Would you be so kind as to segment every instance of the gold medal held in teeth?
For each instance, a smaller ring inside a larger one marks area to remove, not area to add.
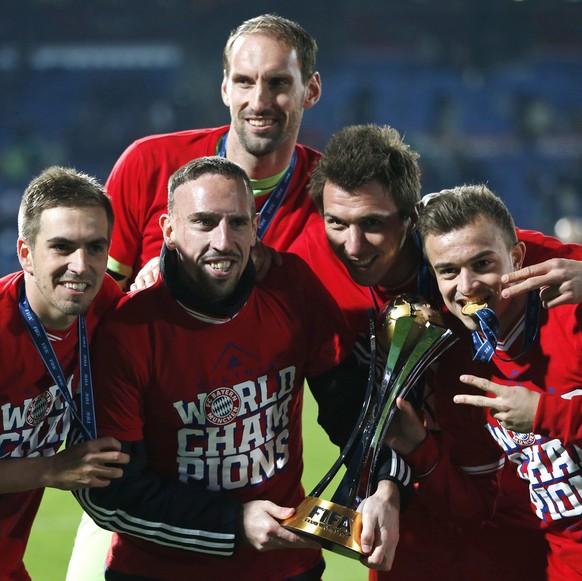
[[[482,309],[487,308],[487,303],[469,302],[463,305],[461,311],[463,315],[471,316],[478,312],[478,311]]]

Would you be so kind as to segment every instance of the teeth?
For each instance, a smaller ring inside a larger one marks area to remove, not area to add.
[[[218,270],[225,272],[229,270],[231,266],[231,261],[220,261],[218,262],[213,262],[209,263],[212,268]]]
[[[77,291],[83,291],[89,286],[85,283],[80,283],[66,282],[62,284],[67,288]]]
[[[252,126],[261,127],[269,126],[273,124],[273,120],[265,119],[249,119],[249,122]]]
[[[365,267],[372,263],[373,257],[363,260],[351,261],[351,264],[357,267]]]

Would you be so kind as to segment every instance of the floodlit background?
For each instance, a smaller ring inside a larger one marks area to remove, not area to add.
[[[519,225],[553,234],[557,220],[567,217],[559,234],[568,239],[582,233],[582,2],[571,0],[295,0],[291,2],[248,0],[6,0],[0,3],[0,275],[19,269],[15,256],[17,206],[27,182],[45,167],[56,163],[76,167],[105,181],[115,160],[130,142],[144,135],[228,123],[228,111],[221,103],[222,49],[229,31],[245,19],[270,11],[297,20],[318,39],[323,91],[321,102],[305,115],[301,142],[321,149],[333,132],[348,124],[372,122],[395,126],[421,155],[423,194],[468,182],[484,181],[507,202]],[[66,552],[74,529],[65,517],[65,493],[56,493],[56,511],[39,521],[27,558],[36,568],[35,581],[56,581],[61,573],[49,573],[45,563]],[[343,559],[336,571],[325,576],[331,580],[366,578],[362,570],[356,578]],[[63,526],[66,534],[58,549],[49,542]],[[315,472],[323,471],[321,455],[315,455]],[[59,520],[59,502],[63,502],[63,515]],[[307,451],[318,449],[308,440]]]

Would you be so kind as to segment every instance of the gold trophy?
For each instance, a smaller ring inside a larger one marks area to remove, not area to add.
[[[296,533],[317,541],[326,549],[356,559],[362,556],[360,541],[362,527],[361,514],[356,510],[362,500],[373,493],[373,479],[382,445],[395,413],[397,397],[405,397],[424,372],[455,340],[452,332],[442,326],[442,320],[439,313],[431,308],[421,297],[400,295],[384,307],[379,316],[377,325],[373,311],[369,310],[371,359],[365,400],[356,425],[347,443],[335,463],[313,490],[301,503],[293,516],[282,523],[284,527]],[[330,501],[321,498],[323,492],[344,464],[348,464],[347,469]],[[377,342],[387,355],[381,380],[378,386],[376,368],[378,355]]]

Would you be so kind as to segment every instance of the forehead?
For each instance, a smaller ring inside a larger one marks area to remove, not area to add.
[[[180,185],[174,192],[174,213],[186,215],[198,212],[209,212],[227,214],[233,213],[240,214],[249,214],[253,211],[250,198],[242,182],[222,175],[212,174],[206,174]]]
[[[108,237],[108,224],[107,215],[105,209],[99,206],[73,207],[59,206],[43,210],[40,216],[38,236],[44,238],[61,237],[71,239],[100,236],[106,238]]]
[[[300,74],[300,66],[295,48],[290,47],[276,39],[262,34],[255,33],[240,37],[233,43],[230,60],[231,73],[243,74],[258,71],[286,72],[290,74]]]
[[[441,262],[445,259],[452,261],[459,261],[469,259],[473,256],[487,251],[501,255],[509,253],[501,229],[496,223],[485,217],[481,216],[474,221],[459,229],[440,234],[429,234],[425,241],[425,247],[428,258],[432,263]]]
[[[336,217],[346,218],[350,217],[354,219],[371,214],[381,214],[386,215],[397,214],[398,210],[391,194],[385,190],[383,186],[377,181],[370,182],[350,192],[335,184],[328,181],[324,186],[323,191],[323,210],[326,215],[331,214]]]

